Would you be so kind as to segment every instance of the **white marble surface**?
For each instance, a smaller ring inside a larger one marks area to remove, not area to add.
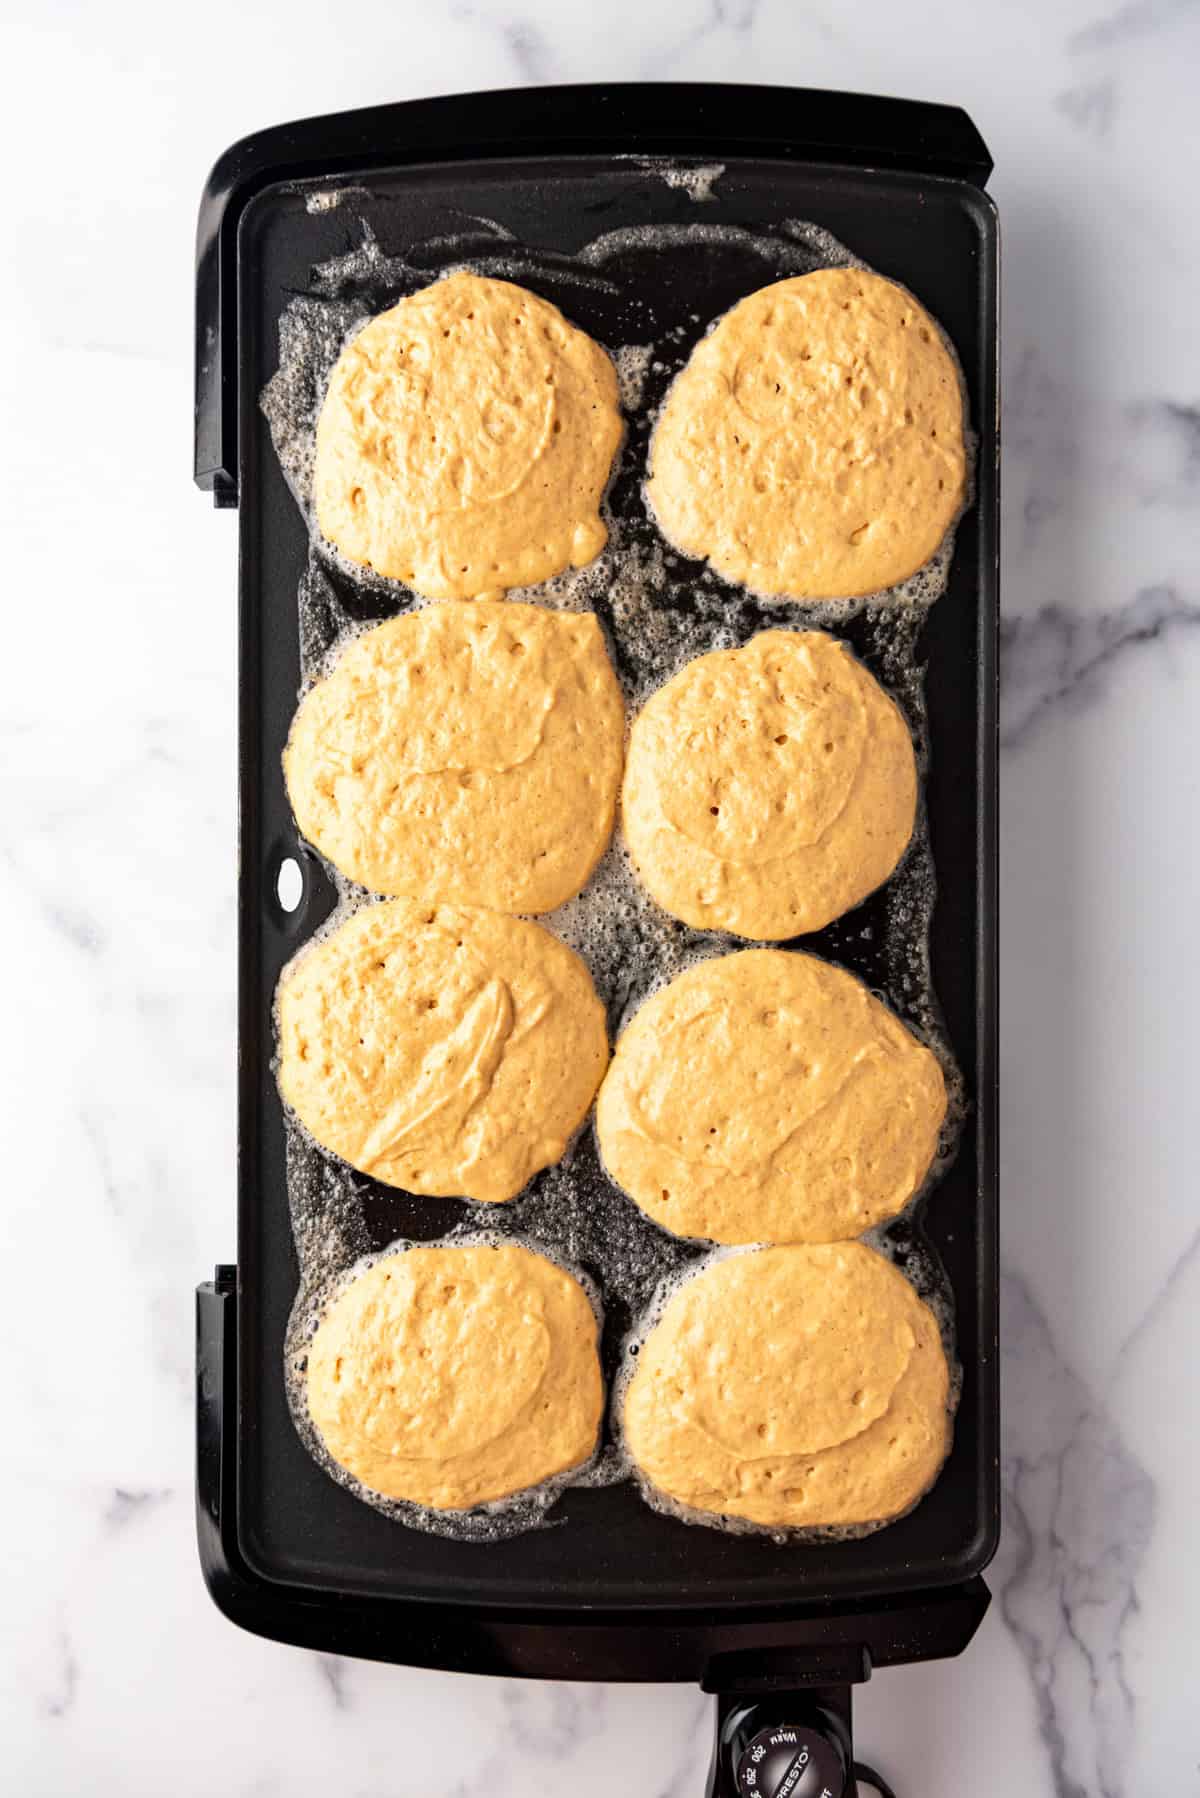
[[[23,1794],[414,1794],[437,1790],[430,1734],[453,1730],[460,1794],[698,1794],[708,1750],[707,1704],[694,1690],[509,1684],[320,1659],[238,1634],[208,1604],[195,1563],[192,1514],[192,1287],[233,1248],[235,526],[189,484],[194,206],[209,162],[229,140],[276,119],[426,93],[568,78],[745,78],[955,99],[971,111],[995,153],[1005,249],[1005,750],[1003,764],[1003,1124],[1007,1522],[990,1617],[965,1659],[881,1675],[859,1697],[858,1741],[908,1798],[1097,1798],[1200,1789],[1200,1734],[1187,1629],[1200,1611],[1194,1373],[1200,1342],[1200,1221],[1194,1148],[1197,695],[1200,691],[1200,341],[1197,337],[1200,10],[1175,0],[1029,0],[985,7],[871,0],[847,7],[774,0],[455,1],[172,7],[25,6],[4,25],[5,252],[0,424],[5,527],[4,814],[0,899],[9,950],[0,1079],[6,1118],[3,1486],[5,1569],[0,1607],[0,1789]]]

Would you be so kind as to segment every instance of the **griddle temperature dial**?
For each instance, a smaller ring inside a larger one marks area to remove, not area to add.
[[[843,1798],[847,1784],[845,1759],[834,1741],[811,1725],[778,1725],[760,1730],[748,1741],[737,1762],[736,1781],[739,1798]]]

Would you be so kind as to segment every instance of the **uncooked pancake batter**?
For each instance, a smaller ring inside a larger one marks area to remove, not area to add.
[[[858,1243],[768,1248],[711,1262],[673,1297],[640,1352],[624,1405],[625,1438],[632,1458],[653,1489],[693,1509],[773,1527],[841,1526],[889,1522],[908,1510],[934,1482],[949,1448],[949,1373],[936,1320],[902,1275],[878,1254]]]
[[[961,385],[957,367],[934,321],[903,287],[853,267],[821,270],[772,284],[741,301],[699,342],[669,394],[652,442],[648,500],[666,537],[689,555],[707,558],[722,575],[765,594],[812,600],[857,597],[892,587],[931,560],[963,504],[966,472]]]
[[[829,1242],[851,1238],[901,1211],[920,1187],[933,1160],[946,1107],[945,1083],[938,1061],[856,977],[811,955],[755,948],[699,962],[645,1002],[621,1035],[597,1102],[597,1136],[604,1164],[617,1183],[655,1220],[674,1234],[732,1244],[759,1242]]]
[[[311,1418],[331,1457],[377,1493],[442,1509],[463,1509],[522,1491],[584,1462],[595,1447],[604,1397],[597,1351],[597,1323],[591,1304],[577,1281],[552,1262],[516,1244],[500,1246],[416,1247],[386,1256],[353,1279],[325,1312],[308,1351],[307,1394]]]
[[[586,966],[569,948],[536,924],[483,910],[397,900],[363,907],[325,938],[309,946],[285,969],[278,991],[279,1091],[318,1143],[377,1180],[413,1192],[499,1202],[514,1198],[537,1170],[558,1160],[590,1104],[608,1059],[605,1017]]]
[[[778,940],[821,928],[861,901],[892,873],[912,834],[917,792],[916,763],[908,728],[894,703],[842,642],[822,632],[764,631],[741,649],[718,651],[696,658],[652,696],[633,725],[622,796],[623,826],[634,864],[651,893],[665,909],[696,928],[725,930],[749,938]]]
[[[288,791],[300,829],[345,875],[378,892],[520,912],[546,912],[573,895],[586,881],[611,836],[623,749],[623,705],[598,621],[593,614],[559,612],[516,603],[475,601],[431,605],[381,624],[348,644],[333,672],[310,690],[300,705],[283,758]]]
[[[598,509],[622,434],[616,372],[607,354],[547,301],[508,282],[462,273],[445,277],[370,320],[343,350],[330,379],[316,430],[314,497],[319,530],[348,558],[433,598],[469,598],[546,580],[566,568],[593,561],[608,536]]]

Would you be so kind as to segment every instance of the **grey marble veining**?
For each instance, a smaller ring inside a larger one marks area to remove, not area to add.
[[[1056,1795],[1067,1798],[1092,1791],[1111,1798],[1122,1792],[1138,1705],[1130,1674],[1125,1625],[1138,1605],[1138,1576],[1156,1516],[1154,1480],[1126,1448],[1104,1402],[1089,1391],[1064,1361],[1047,1320],[1020,1279],[1010,1273],[1002,1288],[1002,1325],[1006,1342],[1003,1447],[1006,1540],[992,1577],[1003,1618],[1027,1665],[1036,1699],[1038,1725]]]
[[[1107,613],[1077,613],[1055,605],[1001,623],[1001,712],[1000,739],[1002,751],[1022,746],[1062,708],[1076,709],[1104,702],[1107,674],[1115,662],[1149,646],[1163,644],[1175,633],[1194,632],[1200,624],[1200,604],[1193,604],[1171,586],[1144,588],[1130,602]]]

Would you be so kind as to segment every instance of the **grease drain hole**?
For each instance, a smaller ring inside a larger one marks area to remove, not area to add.
[[[304,889],[304,878],[300,863],[292,856],[285,856],[280,863],[276,877],[276,896],[281,909],[285,914],[290,915],[297,910],[302,900]]]

